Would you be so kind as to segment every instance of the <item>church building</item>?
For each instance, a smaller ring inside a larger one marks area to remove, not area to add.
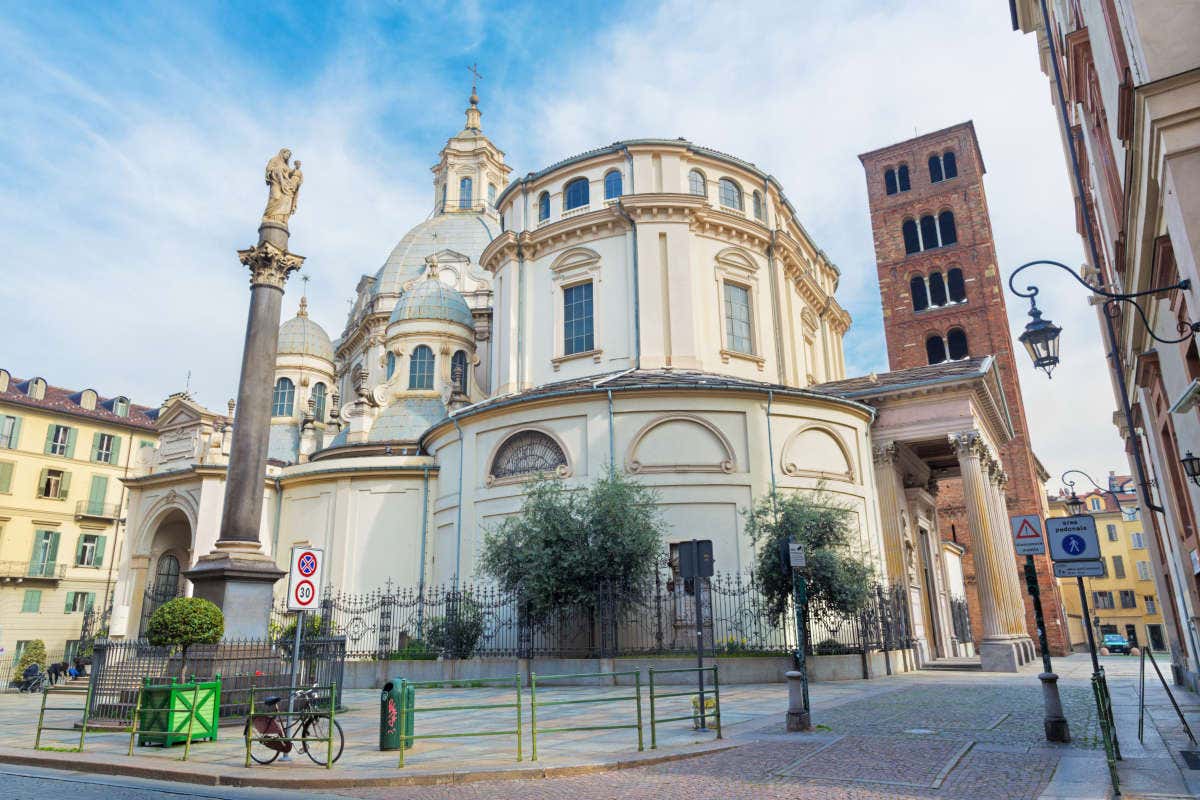
[[[822,485],[854,513],[855,552],[885,584],[905,587],[919,660],[959,655],[951,609],[964,596],[961,557],[972,550],[983,626],[975,636],[985,669],[1013,669],[1033,656],[1009,539],[1000,466],[1003,450],[1017,433],[997,358],[967,356],[848,380],[842,342],[852,320],[836,299],[841,272],[806,231],[777,179],[751,163],[682,139],[635,139],[596,148],[511,180],[504,153],[483,133],[478,97],[472,92],[465,127],[447,142],[432,170],[431,215],[404,234],[378,270],[359,279],[354,306],[336,339],[310,317],[303,298],[280,330],[260,541],[282,566],[295,543],[325,548],[324,580],[341,591],[364,592],[392,582],[417,588],[478,579],[478,552],[488,530],[519,509],[530,478],[548,474],[572,486],[586,486],[611,465],[659,492],[669,547],[695,538],[712,541],[717,570],[744,574],[756,563],[743,512],[772,489],[811,491]],[[158,413],[159,449],[147,452],[146,476],[130,479],[129,528],[113,615],[112,634],[135,637],[154,606],[191,588],[171,563],[188,566],[212,549],[219,529],[233,409],[211,412],[182,395],[170,398]],[[961,479],[968,500],[969,544],[956,544],[939,523],[937,486],[945,478]]]

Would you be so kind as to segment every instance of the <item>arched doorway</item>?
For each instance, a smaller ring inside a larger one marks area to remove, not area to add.
[[[139,635],[144,635],[150,617],[154,611],[169,600],[190,593],[190,585],[181,574],[191,563],[191,527],[187,517],[182,510],[172,510],[163,517],[156,528],[150,547],[148,570],[143,599]]]

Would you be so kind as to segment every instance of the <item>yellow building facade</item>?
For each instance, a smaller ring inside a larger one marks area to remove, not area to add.
[[[1059,579],[1061,595],[1066,608],[1072,646],[1077,649],[1087,649],[1086,625],[1091,624],[1099,648],[1104,634],[1115,633],[1125,637],[1131,646],[1144,647],[1149,644],[1154,652],[1166,652],[1168,647],[1166,631],[1154,580],[1138,498],[1131,477],[1109,474],[1109,486],[1120,500],[1119,506],[1111,493],[1097,490],[1077,494],[1084,504],[1084,512],[1095,518],[1106,575],[1100,578],[1083,578],[1090,620],[1083,616],[1076,578]],[[1068,493],[1049,498],[1050,517],[1067,516]]]
[[[74,391],[50,385],[42,378],[19,379],[0,368],[0,668],[14,662],[28,642],[41,639],[51,660],[71,657],[81,633],[86,610],[91,608],[98,624],[109,604],[120,553],[126,492],[122,479],[138,473],[141,448],[156,446],[155,410],[132,404],[127,397],[102,398],[92,389]]]

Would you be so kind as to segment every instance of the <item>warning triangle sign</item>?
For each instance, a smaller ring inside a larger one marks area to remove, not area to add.
[[[1040,533],[1031,523],[1029,519],[1023,519],[1015,535],[1015,539],[1019,540],[1024,539],[1040,539]]]

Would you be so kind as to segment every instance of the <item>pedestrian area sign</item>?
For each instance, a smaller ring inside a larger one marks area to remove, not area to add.
[[[1013,538],[1014,548],[1017,555],[1041,555],[1045,553],[1044,541],[1042,535],[1041,518],[1037,515],[1018,515],[1010,518],[1010,522]]]
[[[1046,520],[1051,557],[1056,562],[1085,561],[1098,561],[1101,555],[1095,522],[1091,515],[1077,515],[1069,517],[1053,517]]]
[[[287,603],[288,611],[302,611],[317,607],[318,590],[323,564],[323,549],[300,546],[292,548]]]

